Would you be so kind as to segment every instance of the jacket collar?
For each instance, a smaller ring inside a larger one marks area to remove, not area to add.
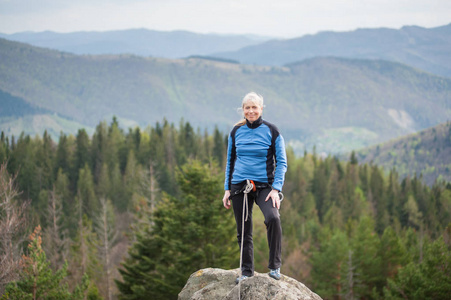
[[[246,118],[246,124],[248,128],[254,129],[259,127],[263,122],[263,120],[261,116],[257,119],[257,120],[252,123],[250,123]]]

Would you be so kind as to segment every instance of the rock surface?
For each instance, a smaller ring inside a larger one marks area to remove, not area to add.
[[[235,284],[235,280],[239,275],[239,269],[231,270],[227,270],[211,268],[199,270],[191,275],[182,291],[178,294],[178,300],[222,299],[223,300],[241,299],[252,300],[277,299],[296,300],[321,300],[320,296],[314,293],[303,284],[292,278],[282,274],[282,278],[278,281],[271,278],[265,273],[259,273],[255,272],[254,276],[244,280],[240,285]]]

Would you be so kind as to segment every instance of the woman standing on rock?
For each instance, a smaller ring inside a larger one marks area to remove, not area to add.
[[[265,219],[269,249],[269,276],[277,280],[280,279],[282,231],[279,210],[281,201],[279,194],[282,190],[287,163],[284,140],[276,126],[262,119],[263,103],[263,97],[251,91],[243,98],[242,105],[244,119],[236,124],[229,135],[228,142],[227,161],[225,177],[223,204],[226,209],[233,207],[237,228],[237,236],[241,252],[241,276],[237,278],[237,282],[254,275],[252,225],[252,211],[254,202],[260,207]]]

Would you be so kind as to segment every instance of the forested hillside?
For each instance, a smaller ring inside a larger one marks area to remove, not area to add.
[[[56,143],[48,134],[32,137],[24,135],[12,139],[2,134],[0,148],[0,193],[0,259],[9,263],[0,273],[0,295],[4,293],[3,299],[16,299],[32,292],[62,294],[73,293],[72,299],[82,299],[88,293],[90,299],[175,299],[191,273],[205,267],[236,268],[240,264],[232,213],[222,207],[226,135],[217,129],[212,132],[194,130],[190,122],[180,121],[177,126],[165,120],[143,130],[138,128],[123,131],[114,117],[110,124],[103,122],[98,124],[92,137],[82,129],[75,135],[62,134]],[[417,177],[402,178],[394,169],[386,175],[380,166],[359,162],[353,155],[348,163],[333,157],[320,158],[316,153],[305,153],[301,158],[288,149],[288,164],[281,213],[283,225],[283,260],[282,273],[300,280],[325,299],[448,299],[451,292],[450,261],[451,183],[438,182],[429,187]],[[257,272],[266,272],[267,258],[266,232],[262,217],[256,212],[254,234],[256,268]],[[33,233],[28,247],[23,247],[23,237]],[[32,273],[32,265],[39,265],[42,272]],[[32,277],[42,284],[33,285]],[[21,249],[25,249],[25,256],[21,259]],[[63,279],[70,287],[59,284]]]
[[[59,136],[61,132],[76,134],[78,129],[83,127],[83,125],[67,118],[61,117],[47,109],[44,109],[15,96],[0,90],[0,128],[6,136],[14,136],[18,137],[21,133],[32,135],[38,134],[47,130],[49,134],[55,137]],[[84,126],[91,135],[93,132],[93,128],[86,126]]]
[[[246,64],[273,65],[279,66],[319,56],[332,56],[359,59],[382,59],[401,63],[442,76],[451,77],[451,62],[449,55],[451,48],[451,24],[434,28],[424,28],[416,26],[405,26],[400,29],[379,28],[367,29],[359,29],[348,32],[334,32],[328,31],[286,40],[272,40],[258,45],[250,46],[233,52],[213,54],[217,56],[236,60]]]
[[[4,92],[0,90],[0,104],[1,102],[0,111],[0,118],[9,117],[13,119],[22,116],[27,115],[42,114],[49,113],[49,111],[42,109],[31,104],[20,98],[12,96],[11,94]]]
[[[207,128],[211,132],[216,124],[223,131],[228,130],[241,116],[237,112],[242,96],[253,90],[263,95],[266,102],[264,117],[278,125],[285,137],[299,154],[316,146],[318,152],[335,153],[350,151],[433,126],[451,118],[451,80],[439,77],[396,63],[374,60],[356,60],[333,58],[317,58],[284,67],[268,67],[244,65],[197,58],[174,60],[138,57],[129,55],[103,56],[79,56],[44,49],[0,39],[0,89],[37,107],[51,111],[59,116],[90,127],[115,115],[126,127],[139,125],[143,128],[165,117],[171,122],[178,122],[182,117],[191,121],[194,128]],[[2,125],[2,130],[7,131],[7,127]]]
[[[375,146],[365,149],[357,151],[356,155],[360,162],[369,163],[371,162],[384,167],[386,171],[395,168],[401,177],[412,176],[414,173],[421,177],[427,184],[432,185],[437,180],[451,181],[451,122],[446,122],[419,132]]]

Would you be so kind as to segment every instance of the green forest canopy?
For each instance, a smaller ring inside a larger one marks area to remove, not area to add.
[[[75,136],[62,133],[57,144],[48,134],[32,137],[24,134],[12,140],[2,134],[0,148],[0,162],[6,163],[10,175],[16,174],[17,189],[23,193],[15,201],[30,199],[28,234],[39,224],[43,227],[43,247],[55,271],[59,270],[68,262],[68,282],[71,288],[81,283],[84,274],[89,275],[91,291],[98,290],[103,299],[115,294],[121,299],[136,299],[137,295],[145,295],[157,299],[175,299],[190,274],[204,267],[236,268],[240,264],[231,212],[221,208],[226,144],[226,136],[216,128],[213,133],[195,131],[189,122],[182,121],[177,126],[165,120],[144,130],[137,128],[123,131],[114,117],[111,123],[100,122],[91,137],[82,128]],[[284,190],[285,198],[281,210],[284,235],[282,273],[302,281],[326,300],[341,297],[364,299],[402,299],[407,296],[413,299],[444,299],[451,292],[450,261],[451,182],[438,181],[429,188],[417,176],[401,178],[394,169],[386,175],[380,166],[369,164],[359,164],[354,154],[347,163],[331,156],[322,158],[314,153],[305,153],[301,158],[288,148],[288,168]],[[256,271],[266,272],[267,256],[266,234],[261,217],[257,214],[254,234]],[[225,247],[225,256],[212,255]],[[195,211],[195,207],[209,207],[210,211]],[[0,209],[0,228],[5,214]],[[53,227],[56,238],[48,239]],[[209,242],[213,236],[221,240],[214,243]],[[66,243],[54,243],[58,238]],[[432,285],[431,278],[438,278]],[[166,278],[173,278],[164,284]]]

